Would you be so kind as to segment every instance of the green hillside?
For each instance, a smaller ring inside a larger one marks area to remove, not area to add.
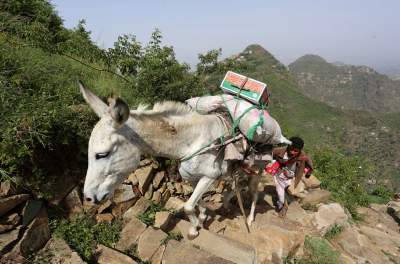
[[[325,146],[337,148],[350,156],[359,155],[368,159],[373,164],[378,164],[379,169],[378,174],[364,176],[370,178],[389,179],[396,187],[400,186],[400,177],[398,170],[400,156],[396,149],[400,149],[399,136],[399,129],[400,121],[397,114],[376,114],[360,111],[343,110],[333,107],[304,95],[292,73],[272,55],[259,45],[250,45],[241,53],[234,57],[242,63],[240,72],[250,77],[267,83],[272,95],[269,110],[283,128],[284,133],[289,136],[298,135],[302,136],[306,142],[306,148],[312,152]],[[216,91],[218,83],[213,83],[213,87]],[[326,68],[325,71],[330,72],[330,68]]]

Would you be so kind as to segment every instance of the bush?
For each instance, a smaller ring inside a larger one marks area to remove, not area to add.
[[[151,203],[150,207],[143,213],[138,215],[137,218],[144,223],[149,226],[149,225],[153,225],[155,220],[155,214],[160,211],[165,211],[166,209],[162,207],[162,205],[154,203]]]
[[[368,194],[365,188],[365,182],[366,176],[371,175],[375,168],[366,160],[356,156],[348,157],[333,149],[327,148],[322,148],[313,152],[313,156],[315,167],[315,174],[321,181],[321,186],[329,190],[332,194],[334,199],[338,201],[346,207],[354,217],[357,215],[356,210],[357,206],[367,206],[369,202]]]
[[[71,220],[52,220],[50,223],[51,230],[54,235],[65,240],[68,244],[74,250],[86,261],[92,261],[94,250],[97,244],[102,244],[108,247],[114,248],[119,239],[120,234],[122,227],[120,223],[115,221],[110,224],[108,223],[96,223],[94,219],[85,215],[81,215]]]

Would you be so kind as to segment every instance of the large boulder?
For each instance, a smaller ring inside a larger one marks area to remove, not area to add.
[[[343,226],[347,224],[348,218],[348,217],[341,205],[337,203],[330,203],[332,204],[327,204],[321,205],[318,209],[318,211],[314,214],[313,223],[316,228],[320,233],[323,236],[332,226],[337,225]]]

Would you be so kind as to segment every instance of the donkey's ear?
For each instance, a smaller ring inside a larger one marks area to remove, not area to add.
[[[89,105],[92,109],[100,118],[106,114],[107,114],[108,108],[107,104],[105,103],[97,96],[88,89],[84,87],[83,83],[80,81],[78,81],[79,87],[82,94],[85,100]]]
[[[115,128],[119,128],[121,126],[128,120],[130,111],[128,106],[126,102],[125,102],[120,98],[116,97],[118,98],[113,97],[108,99],[109,106],[109,110],[110,114],[114,121],[114,126]]]

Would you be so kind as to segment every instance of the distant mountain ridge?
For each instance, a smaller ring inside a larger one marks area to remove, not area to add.
[[[373,69],[365,66],[357,66],[334,63],[329,63],[321,57],[316,55],[306,55],[301,57],[289,65],[289,68],[298,82],[300,91],[305,95],[315,100],[323,102],[331,106],[343,109],[385,113],[388,112],[400,112],[400,106],[399,102],[400,94],[400,81],[392,80],[388,76],[380,74]]]

